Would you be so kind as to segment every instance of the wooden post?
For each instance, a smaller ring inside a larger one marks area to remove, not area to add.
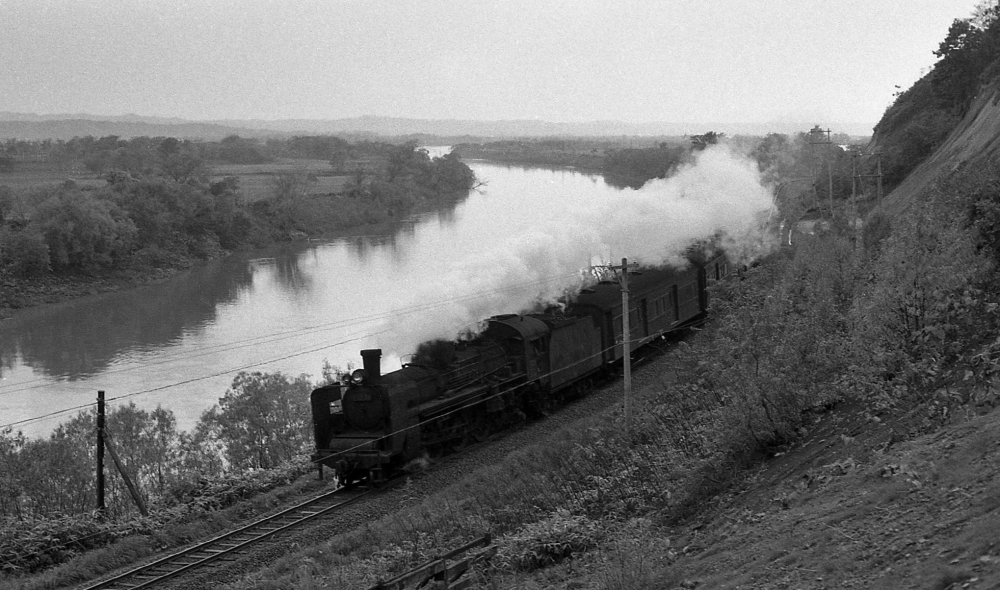
[[[140,512],[144,517],[148,516],[148,511],[137,489],[131,479],[128,475],[112,443],[110,433],[105,433],[104,437],[104,441],[116,467],[123,479],[128,489],[133,500]]]
[[[624,413],[626,430],[631,431],[631,373],[630,356],[631,352],[630,339],[630,316],[628,278],[629,273],[627,259],[623,257],[622,262],[621,286],[622,294],[623,320],[623,340],[624,394]]]
[[[97,492],[97,508],[101,511],[105,511],[105,488],[104,465],[104,453],[105,407],[105,393],[102,389],[98,391],[97,412],[97,478],[96,482]]]
[[[876,171],[877,181],[877,200],[880,213],[882,210],[882,200],[883,194],[882,175],[881,152],[876,152],[877,172]]]
[[[622,333],[624,381],[624,413],[626,428],[630,430],[631,426],[631,366],[630,361],[631,351],[629,294],[628,279],[629,269],[627,258],[622,258],[622,266],[605,265],[601,268],[622,272],[619,279],[622,292]]]

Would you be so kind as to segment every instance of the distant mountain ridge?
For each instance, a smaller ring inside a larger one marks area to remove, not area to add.
[[[0,113],[0,140],[12,138],[25,140],[66,139],[88,136],[100,137],[112,135],[127,138],[144,136],[155,137],[175,137],[181,139],[217,140],[233,134],[248,137],[271,135],[278,135],[274,132],[263,133],[249,128],[241,128],[211,123],[189,122],[168,123],[158,122],[104,120],[81,118],[58,119],[18,120],[4,120],[5,113]]]
[[[42,115],[26,113],[0,112],[0,139],[14,138],[34,140],[47,139],[69,139],[76,136],[99,136],[116,135],[121,137],[156,136],[171,136],[181,138],[215,140],[234,134],[246,137],[257,137],[320,134],[339,134],[393,137],[420,135],[461,138],[565,137],[674,136],[701,133],[712,130],[732,135],[740,134],[761,135],[772,132],[791,133],[809,129],[815,122],[793,122],[742,124],[709,123],[689,124],[662,122],[632,123],[613,121],[601,121],[568,123],[534,120],[479,121],[475,120],[434,120],[373,116],[336,119],[232,120],[199,121],[138,115],[104,116],[82,114],[62,114]]]

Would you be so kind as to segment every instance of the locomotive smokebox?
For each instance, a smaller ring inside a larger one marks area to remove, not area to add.
[[[380,358],[382,353],[381,349],[368,349],[360,351],[363,361],[363,367],[369,379],[377,380],[381,378],[380,365]]]

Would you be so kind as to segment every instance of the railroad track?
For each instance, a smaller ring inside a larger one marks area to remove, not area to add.
[[[182,575],[189,575],[198,570],[221,561],[232,561],[252,546],[351,504],[371,494],[379,492],[399,482],[397,478],[377,488],[365,490],[342,488],[319,496],[234,530],[123,573],[83,588],[82,590],[110,589],[115,590],[135,590],[151,587]]]
[[[152,587],[183,575],[190,575],[217,562],[234,561],[253,546],[311,521],[327,515],[371,495],[383,492],[401,483],[413,475],[404,474],[371,489],[342,488],[326,493],[234,530],[111,577],[81,588],[79,590],[137,590]],[[435,464],[448,463],[479,447],[481,443],[474,443],[436,459]],[[640,366],[663,353],[662,349],[657,348],[657,352],[640,356],[633,361]]]

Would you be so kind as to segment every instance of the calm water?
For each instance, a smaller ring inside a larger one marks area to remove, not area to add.
[[[23,311],[0,324],[0,427],[10,424],[30,435],[44,435],[80,408],[93,404],[100,388],[113,403],[133,402],[146,409],[160,405],[174,412],[182,429],[190,429],[203,411],[218,401],[239,370],[308,374],[318,380],[324,360],[336,365],[360,364],[359,349],[376,347],[385,349],[384,367],[390,370],[425,337],[451,337],[493,313],[512,311],[541,294],[548,297],[580,280],[566,270],[566,260],[554,264],[546,260],[560,227],[555,216],[578,200],[611,198],[619,191],[597,178],[569,171],[527,170],[472,162],[476,175],[487,183],[452,210],[423,215],[406,222],[234,256],[193,269],[162,284]],[[559,256],[582,269],[594,252],[585,248]]]

